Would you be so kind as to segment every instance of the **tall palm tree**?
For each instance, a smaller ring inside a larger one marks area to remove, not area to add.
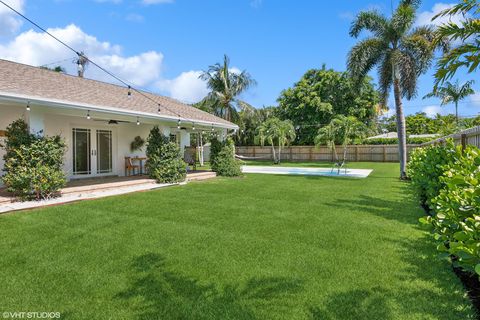
[[[402,102],[402,98],[410,99],[416,96],[417,90],[417,80],[419,76],[427,71],[431,64],[434,55],[433,42],[433,27],[428,26],[413,28],[417,10],[420,1],[410,0],[401,0],[399,5],[389,19],[375,10],[360,12],[351,25],[350,33],[352,37],[358,38],[363,31],[369,31],[369,37],[358,42],[351,50],[348,57],[348,69],[353,78],[359,82],[376,66],[378,70],[379,84],[379,90],[381,95],[382,103],[386,105],[391,88],[393,88],[396,112],[400,166],[400,178],[405,180],[407,155],[406,142],[406,128]]]
[[[209,67],[207,71],[202,72],[199,78],[207,82],[207,86],[212,91],[201,101],[200,106],[203,109],[208,108],[215,114],[227,120],[231,121],[238,118],[238,114],[237,110],[253,109],[253,107],[247,103],[238,99],[238,96],[252,86],[257,82],[251,77],[249,73],[245,71],[239,72],[232,71],[229,65],[230,61],[227,55],[224,55],[223,64],[217,63]]]
[[[474,94],[475,92],[472,88],[473,80],[469,81],[462,85],[460,85],[458,80],[454,83],[447,81],[442,86],[434,88],[434,90],[430,93],[423,97],[425,98],[436,97],[441,99],[441,106],[451,103],[455,103],[455,115],[457,126],[458,124],[458,105],[459,101],[463,100],[468,96]]]

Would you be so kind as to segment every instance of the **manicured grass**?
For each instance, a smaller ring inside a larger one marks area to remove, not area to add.
[[[434,245],[426,233],[417,227],[417,219],[423,213],[408,191],[408,184],[398,180],[398,164],[358,163],[351,167],[375,169],[367,179],[262,175],[251,175],[236,179],[218,179],[175,187],[0,216],[0,311],[60,311],[65,319],[473,319],[475,314],[462,286],[447,263],[436,258]]]

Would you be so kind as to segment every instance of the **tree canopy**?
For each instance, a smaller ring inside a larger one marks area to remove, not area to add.
[[[278,99],[279,106],[278,115],[281,119],[287,119],[292,121],[295,127],[297,136],[295,144],[308,145],[313,144],[319,128],[329,123],[336,115],[354,116],[370,128],[374,125],[379,97],[370,78],[366,77],[363,81],[360,88],[356,89],[355,84],[346,72],[339,72],[332,69],[326,69],[325,66],[321,69],[313,69],[306,72],[300,80],[291,88],[284,90]]]

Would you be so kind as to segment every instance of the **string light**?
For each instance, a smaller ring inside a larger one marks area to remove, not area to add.
[[[192,122],[193,126],[192,125],[192,130],[195,130],[195,124],[196,123]]]
[[[213,132],[214,131],[214,127],[212,123],[212,126],[211,131]]]
[[[138,125],[136,126],[140,125],[139,117],[137,117],[136,125]]]
[[[181,128],[180,124],[181,126],[181,121],[182,120],[178,119],[177,124],[177,129],[180,129]]]
[[[159,103],[158,106],[157,112],[160,113],[161,111],[161,107]]]
[[[87,117],[86,115],[87,120],[90,120],[91,119],[90,112],[88,109],[87,113]]]
[[[27,105],[26,110],[29,111],[31,110],[30,106],[30,102],[28,101]]]
[[[127,92],[128,98],[130,98],[132,94],[131,89],[131,87],[132,86],[128,85],[128,94]]]

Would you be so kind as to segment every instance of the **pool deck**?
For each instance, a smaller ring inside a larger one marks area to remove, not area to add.
[[[346,170],[342,168],[341,170],[329,168],[308,168],[292,167],[270,166],[253,166],[247,165],[242,167],[242,172],[245,173],[270,174],[287,175],[294,175],[317,176],[342,177],[359,178],[364,178],[368,177],[373,170],[369,169],[353,169],[347,168]]]

